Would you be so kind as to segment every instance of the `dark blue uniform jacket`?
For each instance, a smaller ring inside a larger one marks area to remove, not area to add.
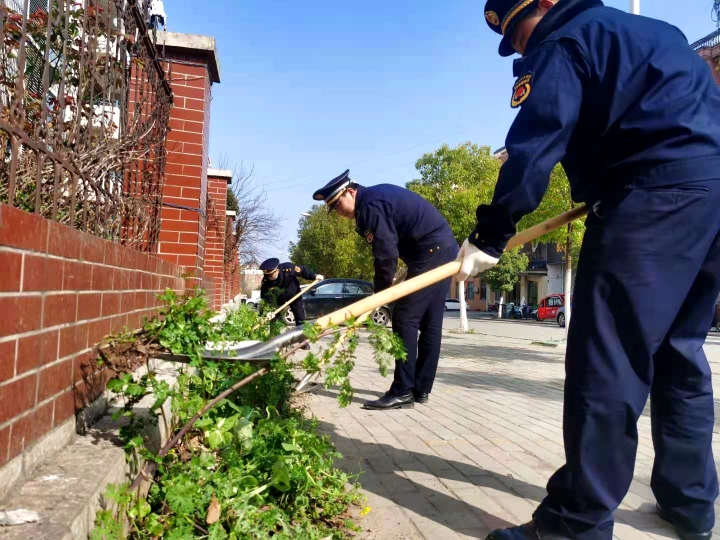
[[[720,94],[708,66],[690,47],[681,31],[667,23],[606,7],[598,0],[560,0],[541,21],[532,34],[523,57],[514,61],[513,71],[517,79],[512,90],[511,105],[519,111],[506,139],[508,158],[501,170],[492,204],[477,208],[478,225],[469,240],[490,255],[499,256],[520,219],[538,206],[548,185],[551,170],[559,161],[563,165],[571,183],[572,196],[575,201],[592,203],[625,187],[649,187],[701,181],[720,177]]]
[[[457,244],[449,225],[440,212],[425,199],[419,195],[401,187],[389,184],[381,184],[369,187],[358,186],[356,201],[356,230],[372,247],[375,270],[374,282],[376,292],[391,287],[399,258],[407,265],[409,274],[416,270],[422,272],[424,264],[438,249],[457,248]]]
[[[278,276],[274,281],[264,278],[261,284],[261,299],[267,303],[278,306],[283,304],[300,291],[300,285],[298,280],[298,276],[308,280],[313,280],[317,277],[313,271],[302,265],[296,265],[290,262],[282,263],[278,266],[279,272]]]

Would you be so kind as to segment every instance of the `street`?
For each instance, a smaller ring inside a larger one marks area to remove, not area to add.
[[[445,317],[445,330],[439,370],[430,403],[407,410],[372,412],[361,409],[361,402],[383,394],[391,383],[377,374],[368,345],[359,346],[357,365],[353,373],[354,402],[345,409],[338,408],[335,390],[316,389],[309,399],[309,407],[344,456],[339,466],[358,474],[372,511],[360,521],[366,531],[359,537],[368,540],[484,538],[491,529],[527,522],[543,497],[548,478],[564,461],[562,434],[562,401],[564,378],[564,346],[552,347],[533,345],[532,341],[563,340],[564,330],[549,322],[471,319],[472,334],[454,333],[460,322],[454,313]],[[635,477],[629,492],[616,514],[615,537],[625,540],[640,538],[676,538],[675,532],[656,516],[654,497],[649,486],[653,457],[648,407],[638,422],[639,438]],[[705,348],[716,376],[715,385],[720,384],[720,333],[711,332]],[[715,442],[716,461],[720,454],[720,446]]]
[[[494,314],[482,312],[468,312],[468,329],[478,334],[483,334],[512,339],[520,339],[528,342],[535,341],[557,341],[565,339],[565,329],[560,327],[555,321],[550,320],[541,322],[530,319],[521,320],[501,319],[495,318]],[[447,331],[457,330],[460,326],[459,311],[449,311],[445,314],[443,327]]]

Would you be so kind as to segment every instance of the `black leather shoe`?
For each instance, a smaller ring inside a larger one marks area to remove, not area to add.
[[[306,343],[306,344],[301,347],[302,350],[310,350],[310,345]]]
[[[547,531],[542,528],[533,520],[523,525],[504,529],[499,529],[491,532],[486,538],[486,540],[569,540],[569,537]]]
[[[415,401],[416,403],[423,404],[428,403],[429,399],[429,393],[425,392],[413,392]]]
[[[681,527],[669,512],[665,511],[659,504],[656,504],[657,511],[660,518],[674,526],[681,540],[706,540],[712,538],[712,530],[705,532],[693,532]]]
[[[415,400],[412,391],[402,396],[395,395],[388,392],[382,398],[364,403],[363,408],[371,410],[386,410],[410,408],[414,408],[414,404]]]

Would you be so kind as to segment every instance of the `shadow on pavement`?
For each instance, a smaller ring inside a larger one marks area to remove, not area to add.
[[[438,370],[435,381],[439,383],[471,389],[502,390],[522,394],[540,399],[559,402],[563,401],[564,383],[564,378],[547,379],[542,381],[502,374],[480,373],[476,371],[453,369],[452,371]]]
[[[650,533],[656,538],[667,538],[672,539],[677,538],[675,531],[669,524],[660,518],[654,504],[649,502],[642,504],[638,510],[618,509],[614,512],[615,523],[621,522],[629,525],[642,532]]]
[[[485,538],[489,531],[519,525],[521,520],[510,521],[493,513],[497,497],[490,491],[474,503],[466,497],[459,498],[455,492],[459,490],[468,492],[475,488],[487,488],[527,500],[538,505],[546,495],[545,489],[518,479],[490,472],[472,463],[460,462],[379,442],[371,443],[348,437],[338,431],[334,424],[320,420],[319,432],[329,435],[344,458],[335,465],[351,474],[358,474],[358,482],[365,491],[383,499],[390,500],[407,510],[424,518],[446,526],[458,533],[475,538]],[[656,513],[654,504],[646,503],[636,510],[618,509],[614,512],[615,521],[627,524],[640,531],[663,537],[673,538],[671,529]],[[412,480],[413,473],[423,473],[440,481],[440,490]],[[323,389],[314,393],[337,399],[337,389]],[[380,395],[379,391],[355,390],[360,394]],[[511,513],[502,508],[498,513],[506,517]],[[467,381],[467,376],[458,373],[459,380]],[[353,399],[358,403],[365,400]]]
[[[368,390],[353,388],[353,395],[351,403],[361,405],[367,401],[379,398],[383,396],[385,392],[381,392]],[[336,401],[338,395],[338,391],[328,390],[322,385],[319,385],[312,390],[312,394],[320,396],[329,397]]]
[[[501,346],[482,344],[454,344],[451,339],[444,337],[442,346],[441,363],[443,358],[472,359],[480,358],[484,361],[489,361],[516,362],[516,361],[549,363],[560,364],[564,363],[564,350],[554,349],[546,349],[541,352],[537,352]],[[508,338],[498,338],[499,342]]]
[[[515,526],[520,522],[510,522],[480,507],[455,496],[453,489],[491,488],[521,498],[530,498],[537,502],[541,501],[546,490],[516,479],[503,477],[471,464],[446,460],[438,456],[416,452],[382,443],[371,443],[349,438],[339,433],[333,424],[319,421],[319,430],[330,437],[344,458],[335,465],[351,474],[359,474],[358,481],[365,491],[381,498],[391,500],[403,508],[424,518],[446,526],[459,533],[476,538],[485,538],[490,530]],[[446,485],[439,490],[427,485],[416,483],[403,473],[423,473],[461,486],[450,488]],[[485,492],[479,496],[483,505],[492,504],[492,494]],[[330,391],[326,395],[337,396]]]

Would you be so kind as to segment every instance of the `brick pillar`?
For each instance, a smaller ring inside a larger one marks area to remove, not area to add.
[[[208,169],[208,211],[207,230],[205,242],[205,256],[204,265],[205,279],[211,278],[214,282],[214,290],[210,299],[210,304],[213,309],[219,310],[225,298],[224,265],[224,255],[226,224],[226,206],[228,185],[232,183],[232,171],[226,170]]]
[[[208,185],[210,104],[212,84],[220,82],[218,58],[214,38],[210,37],[164,32],[158,32],[158,48],[164,50],[167,70],[174,97],[174,104],[171,110],[170,123],[171,130],[168,136],[166,174],[163,196],[163,208],[158,256],[167,261],[184,266],[202,281],[205,264],[206,246]]]

